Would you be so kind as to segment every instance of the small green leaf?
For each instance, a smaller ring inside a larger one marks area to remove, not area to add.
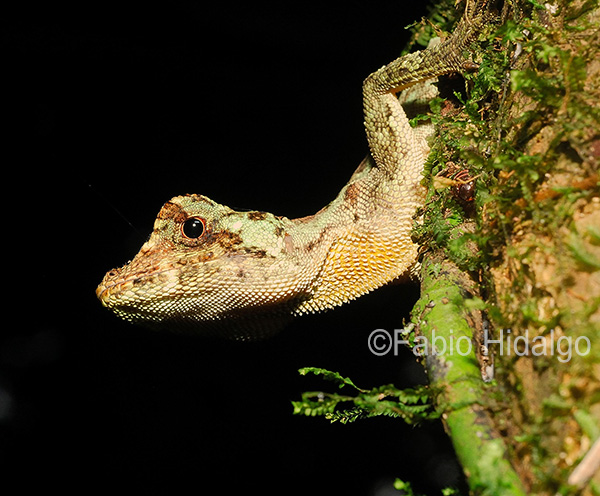
[[[324,379],[338,384],[341,389],[345,384],[359,391],[364,391],[357,387],[349,378],[341,376],[340,374],[336,372],[330,371],[326,369],[314,367],[305,367],[298,370],[301,375],[306,375],[309,373],[316,375],[323,375]]]
[[[587,437],[592,441],[600,437],[600,424],[597,419],[588,412],[581,409],[577,409],[573,414],[575,419],[579,424],[582,430]]]
[[[400,479],[396,479],[394,482],[394,489],[398,490],[399,491],[403,491],[404,496],[416,496],[409,482],[406,482]]]
[[[600,260],[586,249],[582,241],[575,233],[571,233],[567,242],[567,244],[575,261],[579,264],[586,270],[591,271],[595,271],[600,269]]]
[[[590,242],[594,245],[600,245],[600,229],[599,227],[591,225],[587,227],[586,232],[590,239]]]

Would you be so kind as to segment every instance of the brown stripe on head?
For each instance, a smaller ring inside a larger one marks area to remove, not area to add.
[[[159,212],[156,219],[161,220],[173,219],[177,221],[182,220],[185,215],[183,208],[177,201],[178,197],[177,197],[165,203]]]

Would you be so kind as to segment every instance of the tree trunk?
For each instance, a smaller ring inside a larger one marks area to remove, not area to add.
[[[430,190],[422,224],[415,234],[426,249],[422,262],[422,296],[412,315],[420,336],[432,345],[425,361],[432,384],[444,386],[437,403],[474,494],[600,494],[600,441],[600,401],[600,192],[598,174],[600,155],[600,10],[596,0],[559,0],[546,4],[517,0],[502,6],[498,22],[480,42],[472,59],[480,68],[467,76],[467,91],[448,93],[440,103],[439,134],[429,159]],[[440,17],[454,17],[452,2],[440,1],[432,17],[438,25]],[[427,38],[428,25],[417,29],[415,39]]]

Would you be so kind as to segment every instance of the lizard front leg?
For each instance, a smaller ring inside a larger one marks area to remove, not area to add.
[[[424,164],[429,150],[424,134],[411,126],[396,92],[416,89],[410,98],[429,99],[437,95],[437,89],[430,82],[431,78],[461,69],[464,63],[463,52],[475,39],[489,18],[486,1],[473,2],[468,0],[465,13],[452,36],[444,41],[432,44],[425,50],[408,54],[395,60],[370,75],[363,83],[364,124],[371,154],[360,166],[335,201],[312,219],[320,232],[334,231],[331,238],[323,238],[326,252],[322,270],[312,289],[312,297],[301,304],[295,313],[320,310],[345,302],[381,286],[406,272],[416,261],[418,248],[411,238],[414,214],[424,201],[425,190],[421,183]]]

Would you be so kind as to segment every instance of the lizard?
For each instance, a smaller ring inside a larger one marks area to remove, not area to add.
[[[371,74],[363,82],[364,125],[370,152],[333,201],[313,215],[292,219],[260,211],[236,211],[199,194],[188,194],[171,198],[159,211],[151,235],[134,258],[122,267],[109,270],[95,292],[103,305],[125,320],[154,327],[214,334],[242,340],[267,336],[278,330],[292,317],[336,307],[397,279],[416,265],[419,247],[410,236],[418,209],[423,206],[426,191],[422,183],[424,166],[429,150],[427,139],[431,132],[429,125],[412,127],[403,106],[414,100],[426,101],[438,94],[434,83],[437,76],[459,71],[467,66],[464,54],[489,20],[488,0],[466,0],[465,10],[452,35],[445,40],[400,57]]]

